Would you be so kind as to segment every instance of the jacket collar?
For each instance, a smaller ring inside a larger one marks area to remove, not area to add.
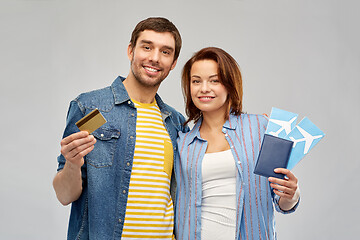
[[[191,144],[195,139],[196,138],[202,141],[207,141],[203,139],[202,139],[200,135],[200,129],[202,121],[202,116],[194,126],[193,128],[188,134],[186,142],[187,145]],[[231,130],[235,130],[237,126],[238,116],[236,116],[230,113],[229,118],[225,123],[224,122],[223,129],[224,134],[226,130],[225,129]]]
[[[124,77],[118,76],[114,81],[111,86],[114,98],[115,104],[121,104],[125,102],[131,101],[131,100],[125,87],[123,83],[125,79]],[[155,94],[155,99],[159,107],[162,114],[163,119],[167,118],[166,117],[171,115],[171,111],[168,110],[167,106],[162,100],[158,94]]]
[[[125,79],[124,77],[118,76],[114,81],[111,86],[114,97],[115,104],[120,104],[130,100],[130,98],[123,84],[123,82]]]

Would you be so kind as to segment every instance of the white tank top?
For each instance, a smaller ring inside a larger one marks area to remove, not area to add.
[[[236,168],[234,159],[230,149],[225,151],[212,153],[206,153],[202,162],[202,196],[201,219],[201,239],[206,240],[227,239],[225,240],[235,239],[236,217]]]

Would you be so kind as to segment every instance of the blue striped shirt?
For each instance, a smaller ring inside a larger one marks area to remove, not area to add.
[[[289,213],[295,211],[297,205],[289,211],[282,211],[278,205],[279,196],[275,195],[266,177],[258,176],[253,173],[259,151],[261,147],[261,141],[265,132],[268,120],[263,115],[243,114],[236,116],[231,114],[224,125],[222,130],[229,144],[234,157],[237,170],[236,175],[236,240],[241,239],[254,239],[259,240],[276,239],[274,212],[274,207],[278,212],[285,213]],[[180,133],[178,140],[178,155],[174,165],[177,182],[176,198],[175,205],[175,231],[177,240],[182,240],[187,239],[192,240],[201,239],[201,209],[202,187],[202,170],[201,172],[202,160],[207,148],[207,141],[201,138],[199,130],[201,125],[201,118],[189,133]]]

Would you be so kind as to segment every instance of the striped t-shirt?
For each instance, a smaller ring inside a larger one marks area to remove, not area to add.
[[[122,239],[172,239],[173,235],[174,215],[173,204],[170,193],[170,182],[173,164],[173,150],[171,140],[164,126],[160,110],[155,101],[150,104],[144,104],[133,100],[137,109],[136,138],[135,149],[127,203],[125,219],[122,236]]]

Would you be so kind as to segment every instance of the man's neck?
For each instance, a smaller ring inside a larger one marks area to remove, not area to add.
[[[131,76],[129,75],[123,82],[124,86],[127,91],[130,98],[138,102],[143,103],[152,103],[154,100],[159,86],[150,87],[146,87],[142,85]]]

